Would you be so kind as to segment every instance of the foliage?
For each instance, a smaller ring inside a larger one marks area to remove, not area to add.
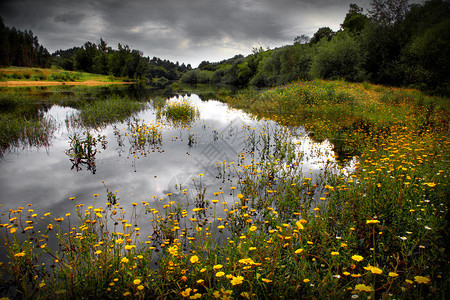
[[[350,81],[357,81],[362,80],[364,75],[362,67],[363,59],[359,45],[355,38],[344,32],[335,35],[329,42],[320,42],[316,48],[316,53],[313,57],[310,74],[313,78],[334,79],[344,79]]]
[[[79,105],[80,115],[73,120],[74,122],[86,127],[100,127],[115,122],[124,120],[143,108],[144,104],[126,97],[114,96],[110,96],[103,100],[95,100],[91,102],[87,102],[80,106]]]
[[[318,30],[313,36],[310,41],[310,44],[315,44],[319,42],[323,39],[324,39],[329,42],[335,33],[328,27],[321,27],[323,28],[319,28]]]
[[[180,80],[183,83],[191,84],[202,83],[209,83],[211,80],[213,72],[212,71],[196,69],[195,70],[191,70],[184,73]]]
[[[308,80],[312,78],[341,78],[351,81],[364,81],[392,86],[411,86],[430,93],[449,95],[449,72],[447,72],[449,52],[448,30],[450,15],[450,5],[444,0],[429,0],[424,3],[408,6],[404,0],[372,1],[372,10],[366,15],[357,4],[351,4],[348,12],[342,24],[342,29],[335,33],[328,27],[319,28],[310,41],[306,35],[299,35],[294,41],[294,45],[289,45],[274,49],[254,49],[253,54],[246,57],[239,56],[216,63],[202,62],[199,66],[199,70],[213,72],[210,83],[222,85],[269,87],[287,83],[299,79]],[[185,82],[197,83],[208,81],[204,75],[197,80],[194,74],[200,74],[197,70],[185,78]]]
[[[367,24],[369,20],[368,17],[361,13],[364,10],[357,5],[355,4],[350,4],[350,9],[341,25],[341,27],[345,32],[356,33],[360,33],[364,28]]]
[[[403,20],[408,11],[408,0],[372,0],[371,5],[372,9],[369,13],[371,18],[384,25],[392,25]]]
[[[12,65],[22,67],[50,67],[50,55],[47,49],[40,45],[36,36],[34,36],[31,30],[22,32],[13,27],[12,29],[5,26],[1,17],[0,18],[0,66],[7,66]]]
[[[166,102],[162,110],[162,114],[167,118],[176,124],[188,124],[196,120],[199,116],[199,112],[197,108],[187,99],[177,100]]]
[[[54,64],[66,70],[76,70],[106,75],[112,75],[118,77],[126,77],[134,80],[145,79],[159,86],[166,80],[165,85],[170,81],[179,80],[183,73],[191,69],[190,65],[174,63],[154,57],[152,59],[144,57],[141,51],[132,49],[127,45],[118,44],[117,50],[111,48],[105,40],[101,39],[98,44],[87,42],[81,47],[76,47],[65,50],[59,50],[52,54]]]

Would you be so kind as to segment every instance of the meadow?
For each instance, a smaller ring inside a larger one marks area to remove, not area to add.
[[[224,100],[232,107],[243,109],[261,118],[274,120],[284,126],[260,131],[244,126],[246,151],[239,154],[235,161],[217,161],[218,178],[233,178],[234,186],[216,190],[211,198],[207,197],[202,182],[204,174],[195,175],[192,192],[183,188],[183,202],[170,193],[155,200],[156,206],[146,201],[131,203],[131,210],[126,212],[117,191],[107,190],[106,198],[94,193],[90,199],[71,198],[75,211],[60,215],[36,213],[32,203],[3,214],[0,219],[2,240],[9,259],[0,265],[3,274],[1,285],[4,295],[13,298],[87,298],[96,296],[100,298],[217,299],[358,299],[446,299],[448,292],[447,221],[448,217],[449,99],[429,96],[415,90],[333,81],[295,82],[264,91],[246,90]],[[306,177],[301,162],[305,154],[298,150],[293,128],[302,125],[315,140],[331,140],[337,158],[326,162],[319,175]],[[104,100],[72,101],[82,109],[78,123],[88,126],[102,126],[97,114],[109,116],[99,108],[110,106],[112,112],[126,103],[135,103],[118,115],[128,115],[140,109],[139,100],[121,101],[114,97]],[[196,108],[187,102],[169,103],[155,101],[162,114],[173,121],[197,118]],[[159,127],[136,123],[130,127],[132,137],[139,145],[160,143]],[[2,99],[2,107],[14,106],[17,101]],[[117,116],[112,113],[104,122],[118,120]],[[144,219],[151,235],[139,224]],[[234,201],[225,201],[230,193]],[[50,247],[51,241],[56,241],[57,247]]]

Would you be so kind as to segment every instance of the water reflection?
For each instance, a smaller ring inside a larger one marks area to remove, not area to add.
[[[95,156],[97,153],[97,139],[92,136],[88,131],[85,137],[79,137],[76,133],[69,137],[70,143],[69,141],[70,148],[66,151],[66,155],[70,157],[69,159],[72,163],[72,171],[74,168],[77,172],[82,170],[84,165],[90,171],[95,175],[96,169]],[[102,144],[102,148],[106,149],[106,139],[105,135],[103,140],[100,136],[99,140]]]
[[[281,180],[286,173],[301,172],[298,177],[304,176],[313,180],[336,160],[330,142],[316,143],[309,138],[303,128],[286,128],[268,120],[259,120],[239,110],[229,108],[226,104],[213,100],[203,101],[196,95],[178,97],[189,100],[199,109],[199,118],[181,126],[176,126],[161,115],[157,104],[142,110],[133,118],[101,128],[85,130],[73,126],[67,121],[78,110],[55,105],[46,112],[46,116],[59,124],[47,151],[32,149],[26,152],[8,154],[0,164],[0,202],[4,211],[31,203],[37,214],[51,212],[55,216],[61,216],[74,210],[73,203],[67,199],[75,196],[77,204],[104,206],[104,201],[119,202],[125,211],[133,211],[132,203],[146,202],[150,207],[163,212],[162,207],[173,201],[183,210],[190,211],[194,208],[211,208],[211,200],[220,198],[221,202],[232,204],[236,201],[237,190],[233,189],[258,172],[256,165],[265,160],[275,166],[271,182],[274,187],[260,186],[261,195],[271,196],[267,189],[276,190],[277,179]],[[156,245],[158,232],[152,228],[149,215],[144,214],[140,224],[143,236],[153,236]],[[215,218],[226,217],[225,210],[214,211]],[[202,210],[205,219],[214,221]],[[286,136],[293,143],[286,143]],[[90,172],[80,172],[83,168]]]

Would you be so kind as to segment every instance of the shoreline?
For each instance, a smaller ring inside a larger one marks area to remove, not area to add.
[[[51,86],[74,85],[79,85],[94,86],[99,85],[122,84],[132,84],[135,82],[107,82],[92,80],[88,80],[86,81],[78,82],[72,81],[68,82],[56,81],[8,81],[0,82],[0,87],[22,87],[43,86]]]

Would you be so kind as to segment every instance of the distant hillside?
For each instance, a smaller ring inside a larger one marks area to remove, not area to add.
[[[219,63],[202,62],[197,69],[185,73],[181,79],[185,83],[210,83],[222,85],[268,87],[287,83],[294,80],[329,79],[343,79],[347,81],[360,82],[366,81],[374,83],[395,86],[407,86],[442,95],[450,95],[450,2],[441,0],[429,0],[422,4],[407,5],[407,1],[387,0],[385,1],[372,1],[372,10],[366,14],[355,4],[351,4],[348,12],[338,32],[334,32],[328,27],[319,28],[313,37],[301,35],[294,39],[294,44],[270,50],[254,49],[253,54],[246,57],[239,55]],[[395,6],[377,5],[381,3],[395,3],[404,5]]]

